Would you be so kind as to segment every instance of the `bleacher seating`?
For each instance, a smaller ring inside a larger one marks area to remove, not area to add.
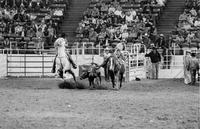
[[[53,42],[57,36],[58,34],[60,24],[61,24],[64,17],[63,17],[67,10],[70,2],[69,0],[49,0],[47,4],[46,0],[41,0],[36,2],[31,0],[24,0],[20,5],[18,8],[11,8],[8,2],[6,6],[6,4],[1,4],[0,13],[0,46],[1,48],[5,48],[4,40],[7,39],[9,40],[9,48],[18,49],[36,49],[38,42],[39,44],[38,39],[41,38],[41,41],[45,43],[45,48],[51,47]],[[41,37],[37,37],[37,33],[39,28],[42,28],[42,32]]]
[[[199,5],[197,4],[198,0],[190,1],[192,0],[186,0],[185,5],[185,9],[183,13],[179,16],[179,20],[177,25],[175,29],[172,32],[173,41],[176,46],[179,47],[184,48],[182,47],[187,47],[191,48],[192,47],[199,48],[200,46],[200,20],[199,18],[200,14],[199,9]]]
[[[76,33],[76,37],[78,41],[83,42],[95,42],[95,44],[100,44],[104,45],[108,41],[109,44],[116,44],[116,42],[123,41],[128,42],[128,44],[133,43],[131,44],[140,42],[145,44],[142,37],[147,37],[151,40],[147,43],[148,48],[153,41],[154,43],[157,36],[156,29],[156,24],[159,19],[159,17],[164,8],[167,1],[163,0],[163,3],[161,4],[155,0],[154,1],[142,0],[92,0],[87,10],[83,14],[83,19],[79,24]]]

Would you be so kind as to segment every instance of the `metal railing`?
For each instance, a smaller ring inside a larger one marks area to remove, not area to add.
[[[45,54],[46,51],[42,52],[44,53],[36,54],[32,54],[35,51],[27,50],[25,51],[31,54],[24,53],[25,54],[10,54],[8,53],[6,54],[7,62],[6,66],[7,70],[6,69],[7,76],[25,76],[25,77],[30,75],[31,76],[38,76],[42,77],[51,75],[51,70],[53,62],[54,56],[55,55]]]

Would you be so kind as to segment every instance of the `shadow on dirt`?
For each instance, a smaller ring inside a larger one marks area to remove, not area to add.
[[[95,88],[92,88],[88,86],[88,84],[82,82],[78,82],[76,83],[68,81],[64,81],[64,82],[58,84],[58,87],[61,89],[82,89],[83,91],[83,89],[98,90],[106,90],[110,89],[106,86],[105,87],[105,83],[103,86],[103,84],[100,86],[95,86]]]

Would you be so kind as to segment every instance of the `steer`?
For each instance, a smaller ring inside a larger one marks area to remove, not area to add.
[[[90,89],[91,88],[95,88],[95,80],[98,86],[101,84],[101,74],[98,68],[98,65],[96,63],[92,63],[90,67],[88,69],[84,69],[83,67],[84,72],[83,73],[80,77],[80,81],[81,80],[88,78],[89,82]]]

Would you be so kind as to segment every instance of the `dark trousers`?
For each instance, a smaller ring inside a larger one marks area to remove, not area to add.
[[[108,81],[109,79],[108,70],[107,66],[104,66],[104,68],[105,80]]]
[[[159,63],[152,63],[152,79],[158,79],[159,65]]]
[[[196,82],[196,78],[197,70],[196,69],[192,69],[190,70],[191,78],[191,83],[193,86]]]

